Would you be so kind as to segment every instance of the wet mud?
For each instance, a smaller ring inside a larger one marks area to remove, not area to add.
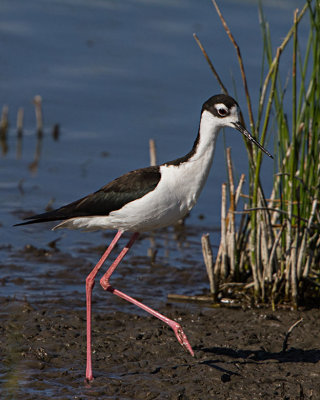
[[[117,269],[111,280],[113,286],[133,296],[181,324],[195,353],[194,358],[182,348],[171,329],[160,321],[101,288],[98,278],[93,293],[93,372],[95,379],[90,385],[85,382],[86,338],[85,278],[111,239],[112,233],[98,236],[92,244],[93,236],[72,236],[75,245],[70,248],[66,236],[59,236],[42,247],[37,248],[37,241],[23,246],[4,246],[0,248],[2,260],[9,261],[0,263],[0,399],[42,399],[152,399],[242,399],[320,399],[320,348],[319,344],[320,310],[316,308],[294,311],[283,309],[273,312],[268,308],[214,307],[207,304],[168,301],[168,293],[187,295],[205,294],[209,285],[201,253],[200,236],[201,229],[189,228],[181,235],[169,230],[157,233],[154,237],[143,236]],[[299,318],[303,319],[286,338],[289,329]],[[33,235],[42,229],[35,227]],[[112,257],[121,249],[119,245]]]
[[[95,379],[89,386],[84,380],[86,355],[85,310],[80,308],[83,299],[73,298],[74,302],[66,302],[63,297],[48,301],[44,298],[37,302],[19,301],[8,298],[1,298],[0,327],[1,381],[1,398],[8,399],[186,399],[320,399],[320,353],[319,344],[320,310],[281,311],[273,312],[266,309],[233,309],[192,306],[181,304],[162,304],[159,311],[182,324],[196,355],[192,358],[179,344],[170,328],[154,318],[131,309],[127,312],[117,311],[93,312],[93,367]],[[291,332],[285,351],[283,351],[285,336],[290,326],[302,316],[304,320]],[[106,293],[106,303],[119,300]]]

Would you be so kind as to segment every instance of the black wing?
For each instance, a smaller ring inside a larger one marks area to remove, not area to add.
[[[132,171],[118,178],[106,185],[96,192],[91,194],[76,201],[61,207],[55,210],[26,218],[29,221],[13,225],[15,226],[52,221],[64,220],[77,217],[92,216],[102,215],[106,216],[112,211],[122,208],[125,204],[142,197],[149,192],[154,190],[160,180],[161,176],[158,165]]]

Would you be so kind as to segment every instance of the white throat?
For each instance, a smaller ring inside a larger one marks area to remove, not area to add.
[[[180,215],[182,216],[189,212],[195,204],[208,177],[213,158],[217,136],[221,127],[217,122],[217,120],[209,111],[204,111],[201,117],[199,129],[199,135],[192,151],[189,155],[188,159],[178,165],[167,165],[165,164],[160,167],[162,179],[166,186],[166,193],[171,190],[174,195],[173,203],[178,205]],[[169,201],[167,207],[169,207]]]
[[[217,125],[216,120],[210,112],[205,110],[202,114],[201,117],[199,129],[199,133],[195,149],[193,154],[189,161],[194,162],[196,161],[202,163],[204,168],[208,168],[210,169],[214,153],[216,141],[219,132],[222,126]]]

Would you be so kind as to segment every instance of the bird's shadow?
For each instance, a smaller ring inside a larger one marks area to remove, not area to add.
[[[229,348],[221,347],[211,347],[209,348],[201,348],[201,352],[208,353],[222,356],[226,356],[235,359],[239,363],[253,362],[257,362],[269,360],[275,360],[281,363],[299,362],[308,363],[316,363],[320,361],[320,349],[313,349],[305,350],[292,347],[285,351],[273,352],[268,351],[262,348],[258,350],[243,350],[241,349],[237,350]],[[208,363],[205,360],[204,363]]]
[[[275,352],[271,352],[264,349],[254,350],[241,350],[243,349],[235,350],[230,348],[220,347],[213,347],[209,348],[201,348],[201,351],[208,354],[213,354],[217,356],[225,356],[234,360],[209,359],[201,361],[199,363],[222,372],[221,379],[222,382],[229,382],[233,376],[242,376],[241,372],[236,372],[226,366],[234,365],[238,366],[242,364],[253,363],[259,364],[260,362],[277,361],[280,363],[317,363],[320,359],[320,350],[318,349],[303,350],[301,349],[291,348],[286,351]],[[218,364],[222,362],[225,367],[218,366]]]

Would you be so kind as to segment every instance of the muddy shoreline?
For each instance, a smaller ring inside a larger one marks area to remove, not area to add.
[[[181,323],[195,352],[194,359],[179,345],[171,329],[155,319],[144,314],[118,311],[93,312],[93,365],[95,380],[89,385],[84,383],[85,363],[85,310],[79,310],[72,304],[66,304],[62,297],[54,302],[47,302],[43,299],[37,303],[17,301],[12,298],[1,298],[1,338],[0,342],[1,362],[1,398],[24,399],[86,399],[91,398],[120,399],[320,399],[320,350],[318,344],[318,334],[320,326],[320,310],[281,311],[273,312],[267,309],[252,310],[199,307],[175,304],[163,304],[159,311]],[[284,338],[290,326],[302,316],[303,322],[291,332],[286,352],[282,351]],[[109,296],[108,301],[119,301],[113,299]]]

